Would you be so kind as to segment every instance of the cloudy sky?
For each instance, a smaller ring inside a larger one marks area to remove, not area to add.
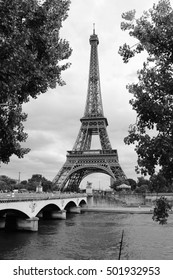
[[[65,21],[61,30],[61,36],[70,42],[73,52],[69,60],[71,67],[61,74],[67,85],[51,90],[35,99],[24,105],[24,111],[28,113],[28,119],[25,123],[25,129],[29,135],[25,146],[31,148],[31,152],[22,159],[12,156],[9,165],[1,164],[0,173],[15,179],[18,179],[20,173],[21,180],[28,179],[34,174],[41,174],[47,179],[52,180],[64,163],[66,159],[66,151],[71,150],[76,139],[80,126],[80,118],[83,117],[86,98],[88,80],[90,51],[89,38],[92,33],[92,27],[94,22],[96,27],[96,33],[99,38],[99,44],[98,48],[102,98],[103,102],[104,114],[108,121],[109,125],[107,128],[112,147],[118,151],[119,159],[120,164],[128,178],[137,178],[135,168],[137,157],[133,146],[129,146],[125,145],[123,140],[127,133],[129,125],[135,122],[135,113],[129,104],[130,95],[126,89],[126,85],[137,80],[136,71],[142,67],[143,57],[139,56],[131,60],[129,64],[124,64],[118,53],[119,46],[126,42],[133,45],[134,42],[127,33],[121,31],[120,26],[122,13],[132,9],[136,10],[139,17],[144,10],[151,8],[155,0],[147,0],[143,1],[135,0],[71,0],[71,4],[68,18]],[[86,180],[92,181],[95,187],[109,185],[109,177],[105,175],[98,175],[87,177]],[[85,186],[85,180],[81,183]]]

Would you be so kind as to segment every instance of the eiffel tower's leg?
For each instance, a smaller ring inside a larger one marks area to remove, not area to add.
[[[92,133],[89,129],[88,132],[88,133],[86,141],[84,148],[84,150],[90,150],[92,137]]]
[[[123,181],[126,180],[127,180],[127,178],[120,165],[118,161],[116,161],[114,165],[113,163],[113,165],[108,163],[108,167],[111,171],[113,175],[112,178],[114,178],[114,180],[115,180],[119,179]]]
[[[102,150],[110,150],[112,149],[111,145],[107,132],[106,128],[99,128],[99,133],[100,139]]]
[[[61,190],[73,191],[77,191],[79,190],[79,186],[82,180],[88,173],[88,171],[87,170],[82,168],[79,170],[72,172],[74,165],[73,167],[69,167],[65,166],[68,164],[64,164],[64,165],[60,171],[55,178],[53,182],[55,185],[56,183],[56,187]],[[72,173],[71,174],[71,175],[68,174]]]
[[[75,143],[73,147],[74,152],[75,151],[78,151],[83,149],[84,143],[85,143],[87,134],[86,135],[86,130],[83,129],[81,125],[81,127]]]
[[[67,190],[69,189],[69,190],[73,191],[77,191],[79,190],[79,186],[84,176],[85,171],[82,169],[80,170],[79,170],[75,172],[71,175],[68,183]]]
[[[89,150],[91,146],[92,134],[92,133],[91,129],[89,129],[83,125],[82,125],[79,132],[78,136],[73,148],[74,151],[78,151],[81,150],[79,151]]]
[[[72,167],[73,166],[69,165],[68,160],[67,160],[56,176],[53,181],[53,184],[56,185],[56,188],[59,189],[59,190],[64,188],[67,182],[67,179],[69,174],[72,169]]]
[[[112,173],[113,171],[114,176],[116,179],[125,180],[127,179],[126,176],[120,166],[116,166],[118,167],[111,167]]]
[[[54,179],[53,182],[57,189],[62,190],[67,190],[78,191],[80,183],[84,176],[84,174],[88,171],[83,168],[79,169],[80,170],[75,170],[76,167],[81,165],[78,162],[78,161],[73,162],[73,164],[70,164],[68,158],[65,163],[59,172]],[[74,169],[74,173],[73,171]]]

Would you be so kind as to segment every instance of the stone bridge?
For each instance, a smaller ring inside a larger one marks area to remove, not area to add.
[[[54,193],[46,194],[20,194],[0,194],[0,228],[10,228],[11,226],[20,230],[24,230],[37,231],[39,218],[54,219],[66,219],[66,212],[81,213],[81,207],[87,203],[87,198],[86,194],[68,193],[64,193],[52,194]]]

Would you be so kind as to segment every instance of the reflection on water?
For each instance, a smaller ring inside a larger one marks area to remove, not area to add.
[[[75,259],[91,259],[95,260],[104,259],[118,259],[119,247],[122,231],[124,228],[124,235],[122,253],[122,259],[173,259],[173,244],[172,240],[173,218],[173,213],[168,219],[168,224],[163,226],[153,222],[151,214],[129,214],[103,213],[94,213],[88,212],[81,214],[68,214],[67,220],[49,220],[39,221],[39,231],[34,233],[24,232],[10,232],[0,231],[0,259]],[[103,199],[100,202],[102,206],[106,203]]]

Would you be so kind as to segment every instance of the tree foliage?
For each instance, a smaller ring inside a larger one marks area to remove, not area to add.
[[[30,97],[35,98],[40,94],[46,92],[48,88],[53,88],[57,85],[65,85],[60,73],[69,67],[68,63],[62,63],[62,61],[68,59],[71,53],[71,49],[68,42],[60,38],[59,32],[63,22],[67,17],[70,1],[68,0],[47,0],[43,1],[35,0],[1,0],[0,3],[0,90],[0,104],[5,104],[0,107],[0,161],[7,163],[11,155],[14,154],[21,157],[30,150],[22,149],[20,143],[26,140],[27,135],[24,131],[23,123],[27,118],[26,114],[22,112],[22,104],[29,101]]]
[[[135,124],[129,127],[129,134],[124,140],[126,144],[136,144],[136,150],[138,157],[138,165],[136,170],[142,174],[154,175],[157,166],[159,166],[163,176],[171,183],[173,176],[173,90],[172,92],[173,84],[173,10],[168,0],[161,0],[148,11],[145,11],[141,17],[136,19],[134,10],[123,14],[123,18],[125,21],[121,26],[122,30],[128,30],[130,35],[136,39],[137,43],[132,47],[126,44],[120,47],[119,52],[126,64],[131,57],[145,50],[148,55],[147,59],[143,64],[143,68],[138,71],[138,83],[129,84],[127,87],[130,93],[134,96],[130,103],[137,114],[137,119]]]
[[[142,176],[140,177],[138,177],[137,186],[137,187],[141,187],[143,185],[149,186],[150,185],[150,181],[147,179],[146,179]]]
[[[164,176],[159,172],[158,174],[155,174],[150,177],[150,191],[153,192],[158,192],[156,193],[163,192],[168,192],[170,191],[171,193],[171,187],[170,185]]]
[[[159,222],[159,224],[163,224],[162,225],[167,223],[167,219],[169,215],[168,213],[171,209],[171,205],[170,205],[165,197],[160,197],[160,198],[156,200],[156,204],[154,210],[153,216],[152,219],[157,222]]]
[[[135,180],[130,178],[128,178],[128,182],[131,187],[131,189],[133,192],[136,188],[137,184]]]
[[[27,180],[29,181],[28,182],[25,187],[29,190],[31,190],[35,191],[38,186],[40,185],[44,188],[43,189],[44,192],[51,191],[53,188],[52,182],[48,180],[40,174],[33,174],[31,178]]]
[[[14,188],[16,184],[16,180],[10,178],[4,175],[1,175],[0,178],[0,190],[3,191],[12,191]]]
[[[141,185],[135,189],[135,193],[140,193],[144,194],[144,193],[148,192],[149,189],[147,184],[143,184],[145,185]]]
[[[27,180],[26,180],[19,182],[4,175],[1,175],[0,178],[0,191],[6,192],[7,191],[11,191],[14,189],[18,189],[20,193],[21,188],[22,189],[25,189],[29,191],[33,191],[35,192],[37,187],[40,185],[43,187],[43,191],[46,192],[51,191],[53,190],[53,186],[52,182],[48,180],[40,174],[33,174],[32,177]]]

